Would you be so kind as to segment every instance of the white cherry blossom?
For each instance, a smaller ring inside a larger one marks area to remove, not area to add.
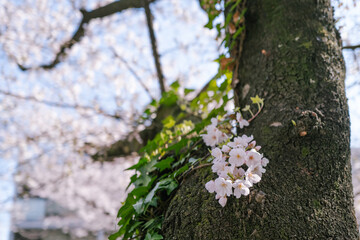
[[[249,126],[249,122],[247,120],[243,119],[241,113],[238,112],[236,115],[236,119],[239,124],[240,129],[244,128],[244,126]]]
[[[251,151],[247,151],[246,156],[246,164],[248,167],[255,166],[261,164],[261,153],[260,155],[257,151],[253,150],[249,150]]]
[[[206,134],[202,135],[204,141],[207,146],[209,146],[213,147],[219,142],[219,138],[217,132],[211,131]]]
[[[246,157],[246,152],[241,148],[234,148],[236,149],[232,149],[229,154],[230,155],[229,162],[231,165],[240,167],[241,166],[245,163]]]
[[[260,163],[259,165],[253,166],[253,173],[257,174],[261,179],[262,175],[262,174],[266,172],[266,170]]]
[[[251,183],[254,184],[254,183],[258,183],[261,179],[261,177],[257,174],[255,172],[253,167],[249,167],[245,173],[246,179],[247,180]]]
[[[205,184],[205,188],[211,193],[216,193],[215,199],[216,198],[221,206],[224,207],[227,202],[227,198],[233,195],[237,198],[249,195],[250,191],[250,188],[261,180],[262,176],[266,171],[264,167],[268,164],[269,160],[259,153],[261,146],[256,146],[256,142],[252,136],[243,135],[241,136],[235,136],[232,140],[221,146],[221,142],[227,140],[228,137],[221,139],[220,133],[225,134],[217,128],[219,123],[217,119],[213,119],[212,124],[206,127],[207,133],[202,136],[206,145],[213,147],[211,154],[213,158],[212,172],[216,173],[218,177],[215,181],[211,180]],[[242,122],[241,115],[237,114],[238,122]],[[208,139],[211,136],[215,136],[212,141]],[[216,146],[220,144],[221,148]],[[243,166],[248,170],[244,170]]]
[[[231,149],[229,146],[225,145],[223,145],[221,151],[225,153],[228,153]]]
[[[225,180],[224,178],[220,177],[215,180],[215,190],[218,195],[222,197],[226,196],[230,196],[232,193],[232,182],[229,180]]]
[[[215,158],[214,161],[222,161],[223,159],[223,155],[221,150],[217,147],[218,148],[214,148],[211,152],[211,155]]]
[[[233,182],[234,194],[237,197],[235,198],[240,198],[241,196],[242,195],[247,196],[250,192],[249,187],[253,186],[252,185],[249,181],[245,180],[236,180],[234,184]]]

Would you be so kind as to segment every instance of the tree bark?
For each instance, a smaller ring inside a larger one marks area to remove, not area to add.
[[[335,30],[330,0],[261,0],[247,1],[246,25],[247,31],[242,54],[239,65],[239,83],[236,88],[242,107],[256,94],[265,99],[265,106],[262,112],[244,132],[248,135],[253,134],[258,144],[262,146],[261,152],[271,160],[261,182],[257,184],[248,197],[237,198],[230,197],[226,206],[222,208],[216,200],[214,195],[207,192],[204,186],[206,182],[216,177],[211,173],[210,167],[198,169],[184,181],[170,203],[166,212],[162,231],[166,239],[359,239],[358,230],[354,213],[351,174],[349,138],[349,118],[344,86],[345,71],[339,36]]]

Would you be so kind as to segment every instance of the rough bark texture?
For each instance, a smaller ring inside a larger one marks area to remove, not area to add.
[[[263,147],[261,151],[271,160],[262,179],[249,196],[238,199],[231,197],[224,209],[216,202],[214,194],[208,194],[203,185],[214,177],[209,167],[198,170],[185,180],[172,200],[166,212],[163,228],[164,239],[358,239],[358,232],[353,205],[349,143],[349,120],[347,104],[344,89],[344,77],[345,73],[339,38],[335,30],[330,1],[316,0],[252,0],[247,2],[246,26],[247,30],[243,53],[240,60],[239,76],[240,80],[237,89],[241,106],[248,102],[249,97],[257,94],[265,99],[265,108],[246,130],[245,134],[253,134],[259,145]],[[296,122],[296,126],[292,125],[292,120]]]

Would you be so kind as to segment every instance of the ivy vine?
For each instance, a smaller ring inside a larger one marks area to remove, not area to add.
[[[180,106],[181,112],[175,116],[168,116],[162,121],[163,129],[141,149],[141,159],[127,170],[135,170],[135,174],[131,178],[129,186],[134,188],[129,192],[118,213],[119,223],[119,230],[110,236],[108,240],[115,240],[119,237],[126,239],[162,239],[161,230],[164,214],[169,202],[184,178],[194,169],[208,164],[211,159],[210,153],[204,150],[202,140],[200,136],[205,126],[209,125],[211,118],[226,115],[225,106],[232,100],[229,96],[234,79],[233,70],[236,75],[236,69],[233,58],[237,56],[241,42],[241,35],[244,31],[244,16],[245,10],[243,6],[244,1],[238,0],[201,0],[201,6],[208,13],[209,22],[204,26],[211,29],[215,27],[218,33],[218,38],[223,37],[224,41],[225,53],[221,54],[217,60],[219,64],[218,72],[202,91],[191,101],[185,100],[194,89],[181,89],[179,83],[175,82],[170,86],[170,90],[164,93],[159,101],[154,101],[144,110],[143,120],[151,121],[152,117],[161,106]],[[226,12],[226,17],[222,24],[218,18]],[[199,159],[199,151],[204,151]],[[209,108],[210,105],[216,105],[216,108]]]

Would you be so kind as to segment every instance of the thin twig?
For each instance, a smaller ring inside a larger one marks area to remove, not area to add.
[[[165,80],[162,71],[158,53],[156,40],[152,21],[152,16],[149,4],[151,2],[148,0],[143,0],[144,2],[144,6],[147,22],[152,49],[155,65],[159,82],[161,93],[162,93],[166,92],[165,85]]]
[[[104,111],[100,109],[95,108],[88,106],[83,106],[76,104],[73,105],[71,104],[57,102],[45,100],[40,100],[33,96],[24,96],[9,92],[0,89],[0,94],[11,97],[27,101],[31,101],[47,105],[49,106],[62,108],[71,109],[88,110],[101,115],[117,119],[122,119],[121,115],[116,114],[114,115],[107,113]]]
[[[136,79],[137,79],[140,84],[148,94],[152,100],[155,100],[155,98],[156,97],[152,96],[150,89],[146,86],[142,80],[136,72],[121,55],[117,54],[115,49],[113,47],[112,50],[115,56],[116,57],[123,63],[135,78]]]
[[[260,113],[263,108],[264,105],[262,103],[261,107],[256,114],[251,117],[253,118],[251,118],[248,120],[247,120],[249,123],[256,118],[259,113]]]
[[[360,48],[360,44],[358,45],[353,45],[343,46],[342,49],[347,49],[354,50],[358,48]]]

